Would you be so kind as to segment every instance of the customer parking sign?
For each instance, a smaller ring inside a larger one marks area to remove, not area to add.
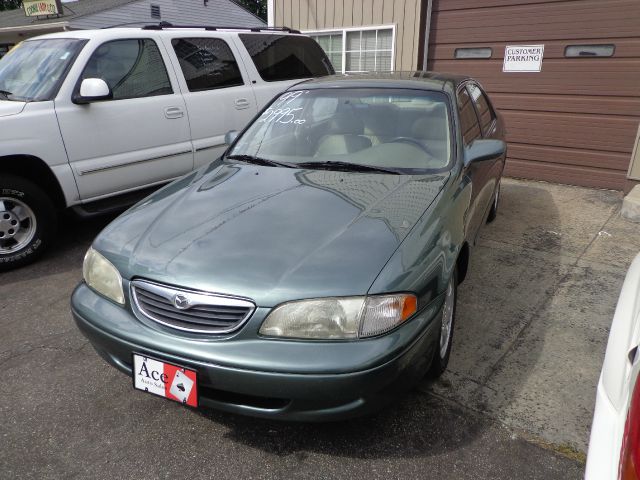
[[[544,45],[520,45],[516,46],[506,46],[505,51],[503,67],[503,72],[540,72],[543,58]]]

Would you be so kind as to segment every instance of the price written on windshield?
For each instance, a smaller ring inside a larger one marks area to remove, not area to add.
[[[275,108],[277,109],[268,108],[261,116],[260,122],[265,123],[295,124],[304,124],[307,120],[299,118],[296,118],[296,112],[303,110],[303,107],[297,108]]]
[[[304,124],[307,120],[300,118],[296,118],[300,114],[304,107],[291,108],[289,105],[303,95],[309,93],[308,89],[299,91],[287,92],[280,96],[273,106],[266,109],[261,116],[259,121],[263,123],[274,123],[299,125]]]
[[[280,107],[288,105],[303,95],[310,92],[307,90],[301,90],[299,91],[287,92],[280,96],[278,100],[275,105],[275,108],[280,108]]]

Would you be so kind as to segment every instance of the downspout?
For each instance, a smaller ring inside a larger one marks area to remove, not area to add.
[[[431,26],[432,10],[433,0],[427,0],[427,6],[425,26],[424,37],[423,52],[422,67],[422,71],[428,71],[428,62],[429,42]]]

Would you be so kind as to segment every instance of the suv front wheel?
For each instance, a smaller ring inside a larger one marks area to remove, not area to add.
[[[38,258],[52,240],[55,232],[56,222],[56,211],[49,197],[35,184],[25,179],[11,175],[2,174],[0,181],[0,271],[5,271],[31,262]]]

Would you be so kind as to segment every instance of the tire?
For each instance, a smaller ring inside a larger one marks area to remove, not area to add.
[[[454,327],[457,301],[457,289],[458,283],[457,268],[455,268],[447,286],[446,294],[441,321],[440,335],[436,338],[434,353],[430,367],[427,376],[434,379],[439,377],[446,370],[449,360],[452,346],[453,332]],[[448,332],[445,332],[445,317],[449,317],[448,328]],[[448,337],[444,339],[445,334]]]
[[[494,199],[489,213],[487,218],[486,223],[490,223],[494,221],[496,218],[499,204],[500,190],[500,183],[498,182],[494,197]]]
[[[41,255],[53,240],[57,224],[56,211],[50,198],[36,185],[30,181],[13,175],[2,174],[0,182],[0,271],[5,271],[25,265],[34,261]]]

